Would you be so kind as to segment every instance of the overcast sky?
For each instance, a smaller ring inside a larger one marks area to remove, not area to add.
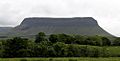
[[[120,36],[120,1],[118,0],[0,0],[0,26],[12,26],[14,27],[20,24],[24,18],[29,17],[77,17],[75,16],[80,17],[92,17],[96,19],[101,27],[110,33],[117,36]]]

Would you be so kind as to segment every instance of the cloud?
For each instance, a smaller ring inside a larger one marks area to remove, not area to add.
[[[1,1],[0,4],[0,26],[16,26],[20,24],[24,18],[29,17],[36,17],[34,16],[41,17],[76,17],[74,16],[81,17],[89,17],[87,16],[93,17],[98,21],[100,26],[111,33],[115,35],[120,36],[120,31],[119,33],[120,29],[119,27],[120,25],[120,16],[119,14],[120,10],[119,5],[120,7],[120,1],[118,0],[0,0]]]

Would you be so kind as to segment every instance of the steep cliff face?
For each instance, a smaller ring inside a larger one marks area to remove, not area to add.
[[[97,35],[108,36],[112,36],[100,27],[95,19],[91,17],[83,17],[67,18],[44,18],[34,17],[32,18],[25,18],[22,23],[18,26],[13,29],[17,32],[18,32],[22,33],[26,35],[34,35],[38,33],[39,32],[44,32],[48,34],[56,33],[60,33],[73,34],[88,35]]]

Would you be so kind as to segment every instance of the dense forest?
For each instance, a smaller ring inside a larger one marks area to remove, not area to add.
[[[120,56],[120,55],[113,55],[108,51],[110,50],[105,47],[109,46],[120,46],[120,38],[116,38],[113,40],[112,40],[109,38],[101,36],[95,35],[97,36],[86,36],[76,35],[60,34],[52,34],[48,36],[45,36],[47,35],[43,32],[41,32],[37,34],[35,40],[30,40],[26,38],[17,37],[11,38],[13,39],[1,40],[0,43],[0,57],[6,58],[23,57],[109,57]]]

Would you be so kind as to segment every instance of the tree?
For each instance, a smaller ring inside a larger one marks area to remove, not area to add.
[[[49,42],[50,40],[53,44],[54,43],[58,42],[59,37],[57,36],[59,35],[51,34],[49,38]]]
[[[44,32],[41,32],[36,35],[35,43],[40,43],[41,41],[45,41],[47,39],[45,38],[46,36]]]
[[[4,52],[3,44],[4,43],[0,42],[0,57],[3,57],[3,50]]]
[[[96,36],[98,35],[94,36],[89,36],[88,39],[87,37],[85,41],[86,45],[90,45],[101,46],[102,45],[102,41],[101,36]]]
[[[66,34],[59,34],[58,37],[59,35],[59,40],[60,42],[64,42],[65,44],[69,44],[73,43],[75,39],[71,36]]]
[[[64,48],[67,46],[65,44],[61,42],[56,42],[58,43],[53,44],[54,49],[56,52],[56,57],[59,57],[64,56],[64,50],[65,52]]]
[[[74,36],[75,40],[75,43],[78,44],[84,45],[86,42],[85,41],[86,37],[80,35],[76,35]]]
[[[20,55],[22,54],[18,52],[20,51],[19,50],[23,49],[27,49],[29,45],[28,42],[28,40],[20,38],[21,37],[15,37],[15,38],[7,40],[5,44],[5,48],[3,49],[5,49],[4,53],[4,57],[22,57]]]
[[[80,54],[80,50],[78,45],[74,45],[70,44],[71,45],[67,45],[67,57],[78,57],[82,54]]]
[[[113,45],[118,46],[120,46],[120,38],[116,38],[113,42]]]
[[[111,45],[111,41],[106,37],[102,37],[101,40],[102,38],[102,46],[110,46]]]
[[[49,46],[47,49],[47,55],[50,57],[55,57],[57,53],[56,52],[53,46]]]
[[[86,45],[87,46],[82,46],[78,47],[80,48],[80,57],[87,57],[88,56],[87,49],[88,51],[88,46]]]
[[[36,44],[34,48],[34,52],[36,57],[45,57],[49,56],[48,53],[48,47],[52,45],[49,41],[41,41],[41,42]]]

